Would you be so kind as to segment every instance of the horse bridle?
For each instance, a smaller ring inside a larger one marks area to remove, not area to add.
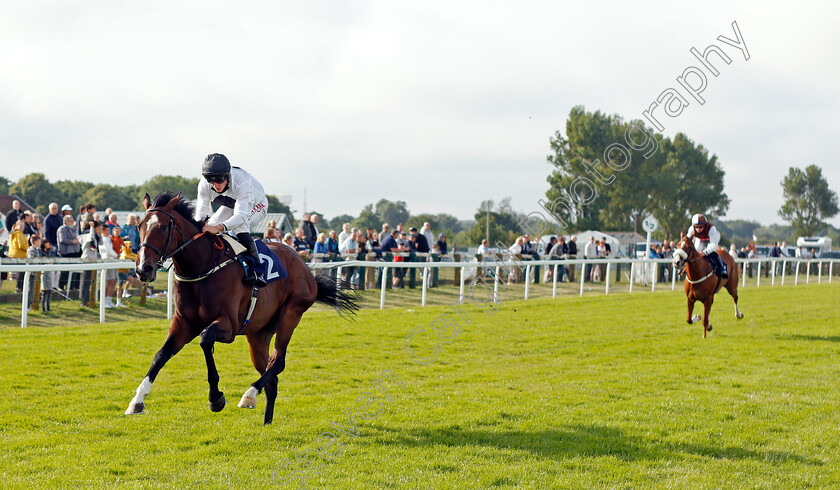
[[[686,259],[680,271],[678,272],[681,274],[685,272],[689,263],[693,262],[702,258],[704,256],[699,254],[695,257],[691,259]],[[684,252],[687,256],[691,254],[689,254],[681,247],[676,250],[680,250]],[[687,242],[688,245],[691,246],[690,242]],[[696,252],[697,251],[693,249],[693,245],[691,248]]]
[[[151,208],[146,210],[146,213],[153,212],[162,212],[170,218],[167,240],[162,251],[147,242],[141,243],[138,251],[145,247],[150,249],[158,254],[159,258],[155,263],[159,268],[167,260],[173,257],[206,233],[202,231],[189,239],[176,224],[175,219],[171,212],[161,208]],[[169,248],[173,234],[173,229],[177,229],[178,232],[186,241],[169,254],[164,253]]]

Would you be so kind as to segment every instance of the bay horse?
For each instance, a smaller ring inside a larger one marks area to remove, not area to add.
[[[717,253],[728,269],[728,279],[719,278],[715,273],[713,265],[695,249],[691,239],[683,234],[677,248],[673,254],[674,266],[678,272],[686,267],[685,290],[687,297],[687,323],[691,324],[701,320],[699,315],[692,315],[696,300],[704,304],[703,327],[703,338],[706,338],[707,331],[712,331],[712,326],[709,322],[709,313],[714,300],[714,295],[724,286],[734,300],[736,318],[741,320],[744,316],[738,306],[738,287],[739,271],[735,264],[733,259],[724,248],[718,246]]]
[[[258,394],[264,389],[266,396],[264,424],[272,423],[279,375],[285,369],[285,358],[291,337],[303,314],[317,301],[333,306],[342,316],[355,314],[359,307],[355,296],[339,289],[335,281],[327,276],[313,274],[297,253],[283,244],[267,244],[280,259],[289,277],[273,281],[258,290],[258,299],[250,321],[245,320],[251,301],[253,286],[243,283],[244,269],[238,262],[230,246],[217,235],[202,233],[204,223],[194,220],[195,207],[174,191],[158,194],[152,203],[147,193],[142,201],[146,211],[138,225],[141,244],[137,255],[135,271],[142,282],[154,281],[158,269],[166,259],[171,258],[176,274],[174,293],[175,310],[165,342],[154,358],[152,364],[125,413],[138,414],[145,412],[145,400],[156,377],[167,361],[197,336],[204,354],[208,373],[210,410],[220,412],[226,405],[224,394],[218,389],[219,379],[213,355],[215,342],[231,343],[239,335],[245,335],[249,344],[252,363],[260,376],[244,393],[238,407],[255,408]],[[274,350],[269,356],[269,344],[275,333]]]

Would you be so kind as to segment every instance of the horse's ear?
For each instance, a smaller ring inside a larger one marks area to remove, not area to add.
[[[143,199],[144,210],[148,210],[151,206],[151,202],[150,197],[148,193],[146,193]]]
[[[171,212],[179,201],[181,197],[181,193],[179,192],[174,198],[169,201],[165,207],[166,210]]]
[[[681,240],[685,238],[685,236],[686,236],[684,231],[681,231],[681,236],[680,238]]]

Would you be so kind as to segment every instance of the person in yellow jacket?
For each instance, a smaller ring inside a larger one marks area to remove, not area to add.
[[[9,251],[8,258],[27,258],[27,251],[29,244],[27,239],[23,231],[26,224],[22,221],[18,221],[15,226],[15,229],[11,232],[9,240]]]
[[[14,230],[10,230],[9,243],[9,247],[8,258],[26,258],[29,245],[28,240],[23,231],[25,227],[25,223],[23,220],[19,220],[15,225]],[[18,293],[22,292],[24,273],[18,271],[17,278],[16,292]]]

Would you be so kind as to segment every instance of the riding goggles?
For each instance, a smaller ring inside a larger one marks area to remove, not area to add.
[[[205,175],[204,178],[210,183],[222,183],[226,181],[228,177],[227,174],[223,174],[219,175]]]

